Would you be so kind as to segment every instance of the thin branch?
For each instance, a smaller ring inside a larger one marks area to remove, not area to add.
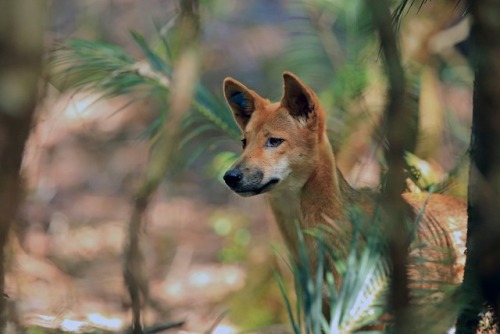
[[[195,90],[199,68],[199,20],[197,10],[198,5],[197,0],[180,1],[181,9],[179,20],[180,29],[178,50],[177,62],[174,68],[167,116],[160,128],[158,136],[151,153],[147,174],[134,199],[134,207],[129,225],[129,233],[128,244],[125,250],[125,261],[124,276],[131,298],[133,319],[132,328],[132,334],[143,334],[141,319],[141,296],[147,299],[147,283],[143,276],[141,268],[142,260],[139,239],[143,217],[151,197],[161,183],[174,154],[177,149],[177,139],[183,117],[189,110]]]

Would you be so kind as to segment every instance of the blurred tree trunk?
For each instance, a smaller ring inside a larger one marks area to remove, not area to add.
[[[15,217],[22,193],[22,182],[19,174],[26,140],[29,134],[38,95],[37,88],[42,65],[42,53],[45,10],[45,2],[28,0],[1,0],[0,5],[0,12],[2,16],[0,23],[0,332],[4,334],[7,320],[5,289],[5,246],[7,242],[11,225]]]
[[[384,182],[381,197],[381,204],[384,210],[383,220],[387,234],[388,254],[392,267],[392,275],[389,298],[389,304],[391,311],[394,315],[394,333],[411,333],[411,320],[408,313],[409,308],[409,295],[407,271],[409,242],[410,243],[409,231],[405,222],[407,218],[405,203],[401,195],[405,189],[405,178],[404,170],[406,166],[404,158],[405,151],[414,151],[417,132],[417,119],[405,101],[411,96],[406,93],[404,72],[392,23],[392,18],[389,8],[389,3],[385,0],[379,1],[372,0],[367,2],[372,12],[373,22],[379,36],[381,48],[381,52],[384,56],[385,70],[388,81],[387,105],[385,110],[383,123],[387,139],[387,147],[384,153],[387,163],[388,170]]]
[[[471,34],[473,49],[473,64],[475,72],[472,133],[471,138],[471,164],[469,185],[467,259],[463,287],[464,295],[470,306],[460,315],[457,325],[457,333],[475,333],[479,320],[478,315],[485,300],[495,311],[497,319],[500,315],[500,154],[500,0],[476,0],[471,2],[471,12],[473,19]]]

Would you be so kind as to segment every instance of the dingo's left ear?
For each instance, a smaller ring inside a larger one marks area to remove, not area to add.
[[[225,98],[233,113],[235,119],[240,128],[244,130],[252,114],[262,99],[257,93],[249,89],[238,81],[228,77],[224,80],[223,89]]]
[[[317,98],[313,91],[292,73],[288,72],[283,72],[284,86],[284,94],[280,104],[286,108],[293,117],[304,121],[309,125],[317,125],[318,102]]]

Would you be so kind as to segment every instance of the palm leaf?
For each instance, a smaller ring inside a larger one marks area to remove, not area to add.
[[[143,54],[151,66],[152,70],[160,72],[166,75],[171,76],[172,73],[171,68],[169,68],[161,57],[157,53],[152,50],[143,36],[136,32],[132,31],[130,33],[132,37],[136,43],[140,48]]]
[[[77,39],[70,39],[58,45],[53,54],[54,56],[51,65],[55,70],[54,77],[55,85],[63,89],[70,88],[80,89],[86,87],[94,87],[102,92],[99,94],[105,97],[110,97],[127,94],[136,90],[138,86],[148,83],[148,79],[140,76],[131,69],[135,62],[124,50],[114,45]]]
[[[145,58],[141,60],[135,59],[121,48],[115,45],[93,41],[74,39],[66,40],[58,45],[54,51],[51,65],[53,72],[53,83],[62,89],[74,89],[92,91],[102,98],[108,98],[125,95],[131,95],[131,100],[136,101],[146,98],[157,98],[163,101],[163,106],[168,97],[172,72],[167,60],[151,47],[141,34],[131,31],[131,36],[143,54]],[[238,138],[239,130],[224,104],[204,87],[199,84],[196,89],[195,98],[192,102],[192,111],[199,115],[198,122],[203,122],[233,138]],[[187,126],[183,142],[184,144],[205,133],[209,126],[204,126],[200,129]],[[158,118],[144,131],[144,136],[153,136],[162,120],[163,111]],[[163,46],[167,43],[164,37],[159,36]],[[210,140],[204,142],[211,145]],[[188,121],[193,117],[187,117]]]
[[[280,58],[280,68],[293,71],[300,77],[307,82],[314,84],[324,82],[324,78],[331,78],[334,74],[333,65],[329,57],[313,23],[311,18],[308,14],[308,4],[302,1],[291,1],[286,4],[289,18],[285,23],[285,30],[289,32],[290,36],[287,40],[286,49],[282,58]]]

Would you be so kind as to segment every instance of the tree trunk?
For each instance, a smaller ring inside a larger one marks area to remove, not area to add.
[[[38,95],[37,88],[42,65],[42,47],[44,26],[45,6],[45,1],[19,0],[5,0],[0,3],[0,12],[2,16],[0,23],[0,332],[4,333],[7,320],[5,290],[5,246],[7,242],[11,225],[15,217],[20,200],[22,191],[21,179],[19,174],[26,140],[29,134]]]
[[[417,129],[415,116],[409,108],[405,107],[405,100],[408,96],[405,87],[405,77],[394,31],[388,1],[373,1],[367,1],[372,12],[373,22],[379,36],[388,83],[388,99],[384,117],[384,125],[387,136],[387,147],[384,153],[387,163],[388,171],[385,177],[381,197],[381,203],[384,212],[383,221],[387,231],[388,256],[392,266],[392,275],[389,298],[389,307],[394,316],[394,333],[410,333],[411,325],[409,314],[409,295],[407,271],[408,261],[408,252],[410,240],[409,231],[405,223],[406,217],[405,203],[401,195],[405,188],[405,176],[404,171],[405,165],[404,156],[405,152],[414,150]]]
[[[500,314],[500,249],[497,245],[500,241],[500,87],[498,83],[500,75],[500,2],[496,0],[471,0],[471,12],[473,19],[471,38],[473,45],[473,63],[475,74],[473,111],[473,121],[471,137],[471,164],[469,185],[467,259],[464,278],[463,289],[465,300],[469,301],[469,305],[461,314],[457,323],[457,333],[475,333],[479,321],[478,314],[485,300],[494,310],[498,318]]]

